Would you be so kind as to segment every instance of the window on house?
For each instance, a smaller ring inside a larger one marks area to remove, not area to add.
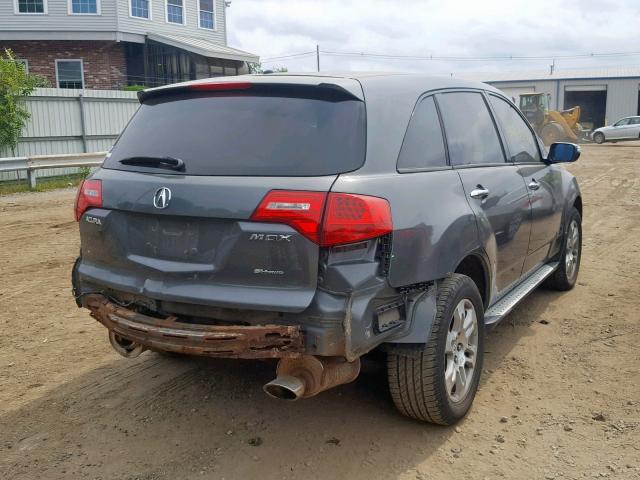
[[[46,13],[46,0],[17,0],[17,12],[25,14],[42,14]]]
[[[142,18],[146,19],[150,19],[150,0],[131,0],[131,16],[134,17]]]
[[[199,27],[206,29],[215,29],[214,10],[214,0],[199,0]]]
[[[56,76],[58,88],[75,89],[80,89],[84,88],[83,81],[83,65],[82,60],[56,60]]]
[[[24,67],[25,73],[29,74],[29,69],[28,60],[24,59],[16,59],[17,63],[21,64]]]
[[[71,0],[71,14],[99,14],[99,0]]]
[[[184,11],[183,0],[167,0],[167,22],[171,23],[184,24]]]

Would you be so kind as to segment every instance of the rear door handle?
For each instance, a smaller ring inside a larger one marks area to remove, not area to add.
[[[475,189],[471,191],[469,195],[470,195],[471,198],[480,199],[484,199],[489,196],[490,191],[482,186],[483,185],[477,185]]]
[[[528,188],[532,190],[537,190],[540,188],[540,184],[534,179],[528,184]]]

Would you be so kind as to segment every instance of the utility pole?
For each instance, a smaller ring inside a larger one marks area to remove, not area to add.
[[[231,7],[231,1],[224,1],[224,45],[226,46],[228,45],[227,24],[227,9]]]
[[[320,72],[320,54],[319,45],[316,45],[316,58],[317,68],[317,72]]]

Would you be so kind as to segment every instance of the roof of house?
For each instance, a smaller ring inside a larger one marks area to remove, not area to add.
[[[222,45],[200,38],[182,35],[168,34],[148,33],[147,38],[151,40],[192,52],[207,57],[218,58],[241,61],[252,62],[259,62],[259,56],[253,54],[248,52]]]
[[[628,67],[614,67],[587,69],[556,69],[552,75],[549,70],[525,71],[507,71],[461,74],[454,75],[454,77],[470,80],[485,82],[514,82],[529,81],[552,80],[587,79],[631,78],[637,77],[640,78],[640,66],[630,66]]]

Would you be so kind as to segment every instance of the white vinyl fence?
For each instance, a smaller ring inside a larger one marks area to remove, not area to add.
[[[0,150],[0,157],[30,157],[36,155],[47,155],[70,154],[107,151],[137,109],[139,104],[135,92],[100,90],[78,90],[47,88],[36,90],[32,95],[26,98],[26,105],[31,114],[31,118],[23,130],[22,135],[14,152],[7,150]],[[76,173],[77,168],[38,170],[38,177]],[[5,171],[0,173],[0,181],[25,178],[27,172]]]

